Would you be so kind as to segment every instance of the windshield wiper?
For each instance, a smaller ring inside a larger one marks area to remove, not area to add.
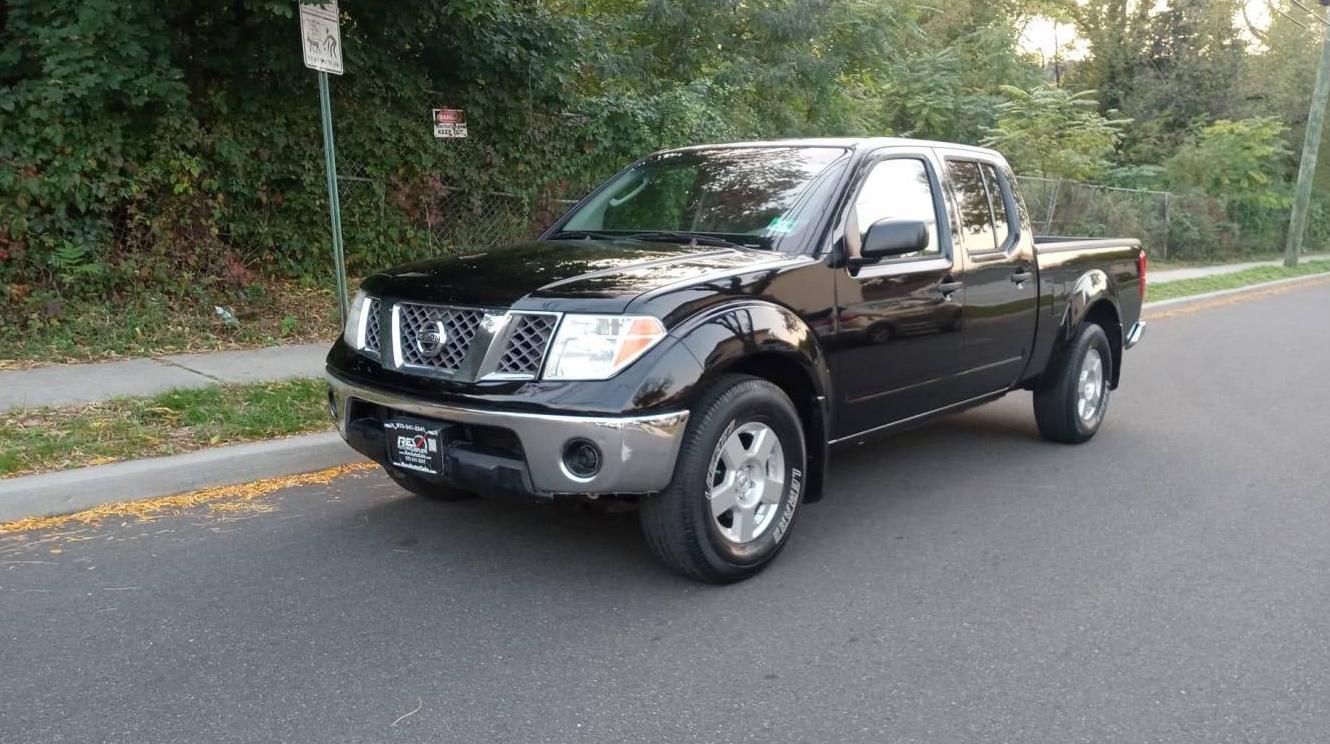
[[[608,241],[616,240],[617,236],[607,233],[598,233],[593,230],[561,230],[549,237],[549,240],[555,241],[574,240],[585,240]]]
[[[748,248],[762,247],[760,241],[753,245],[747,245],[722,238],[713,235],[683,231],[664,231],[651,231],[631,234],[625,237],[631,239],[651,241],[686,242],[717,247]]]

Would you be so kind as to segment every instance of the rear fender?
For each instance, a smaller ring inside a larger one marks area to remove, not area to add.
[[[1113,372],[1111,384],[1115,388],[1120,377],[1123,330],[1121,320],[1122,314],[1112,280],[1104,270],[1093,269],[1080,276],[1069,293],[1067,307],[1061,323],[1058,347],[1060,352],[1070,342],[1081,325],[1093,312],[1096,321],[1105,324],[1114,356]],[[1101,308],[1112,308],[1108,312]]]
[[[1061,343],[1069,342],[1093,306],[1100,301],[1106,301],[1112,305],[1116,317],[1120,320],[1121,314],[1117,298],[1107,273],[1099,269],[1095,269],[1086,272],[1077,280],[1069,294],[1067,305],[1061,324],[1059,339]]]

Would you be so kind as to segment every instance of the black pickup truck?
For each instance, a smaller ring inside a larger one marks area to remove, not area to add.
[[[661,560],[687,576],[711,582],[736,582],[757,572],[777,555],[803,505],[822,499],[832,450],[999,398],[1013,389],[1032,389],[1038,429],[1052,442],[1079,443],[1094,437],[1120,379],[1124,352],[1139,341],[1147,259],[1138,241],[1036,238],[1009,165],[994,151],[950,144],[898,139],[819,139],[694,147],[656,153],[631,165],[579,202],[535,241],[422,261],[373,274],[365,280],[327,362],[330,408],[344,438],[410,492],[444,501],[479,493],[545,501],[564,496],[637,502],[647,543]]]

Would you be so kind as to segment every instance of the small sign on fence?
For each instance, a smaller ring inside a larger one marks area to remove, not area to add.
[[[467,138],[467,127],[464,112],[459,109],[440,108],[432,110],[432,118],[435,138]]]
[[[344,73],[340,34],[339,13],[337,0],[329,0],[321,4],[299,3],[299,10],[304,64],[312,70],[339,75]]]

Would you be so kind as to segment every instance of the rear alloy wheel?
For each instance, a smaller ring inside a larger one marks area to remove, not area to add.
[[[1112,352],[1106,334],[1098,324],[1084,324],[1034,394],[1036,419],[1041,435],[1052,441],[1067,443],[1081,443],[1093,437],[1102,424],[1110,394]]]
[[[694,407],[670,485],[664,492],[643,499],[640,522],[651,549],[666,565],[691,578],[714,583],[731,583],[755,575],[776,556],[788,536],[802,497],[806,455],[802,426],[796,408],[782,390],[766,380],[730,374],[714,384]]]
[[[1103,409],[1101,405],[1107,393],[1103,359],[1098,349],[1090,348],[1084,358],[1076,379],[1077,401],[1077,415],[1084,424],[1093,424],[1102,417]]]
[[[434,483],[391,467],[384,467],[385,472],[402,488],[416,495],[434,501],[449,502],[466,500],[477,498],[477,494],[457,489],[447,485]]]

